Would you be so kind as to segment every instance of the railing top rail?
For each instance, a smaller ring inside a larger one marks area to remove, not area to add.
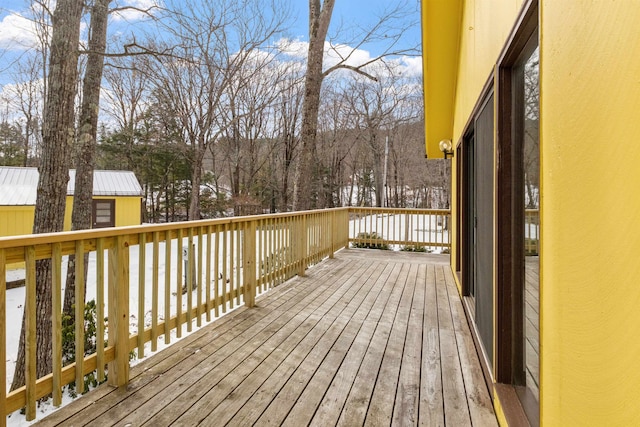
[[[349,207],[349,212],[365,211],[368,212],[377,212],[384,213],[388,212],[411,213],[416,213],[423,214],[428,213],[445,215],[450,213],[450,209],[437,209],[415,208],[401,208],[379,207]]]
[[[301,211],[256,215],[188,221],[115,227],[97,229],[35,234],[28,235],[0,237],[0,249],[6,248],[57,243],[80,240],[114,237],[135,234],[169,231],[173,230],[194,228],[246,222],[267,219],[275,219],[317,214],[332,211],[344,211],[349,208],[338,208]]]

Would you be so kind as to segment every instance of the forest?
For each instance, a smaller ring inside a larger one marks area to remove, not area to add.
[[[448,161],[425,159],[421,74],[408,66],[417,57],[418,49],[400,44],[411,9],[406,3],[389,8],[376,24],[355,33],[343,30],[323,44],[322,83],[318,104],[314,143],[303,144],[305,96],[309,66],[308,43],[283,36],[291,16],[285,1],[205,2],[188,1],[151,8],[122,7],[110,0],[95,0],[82,8],[81,19],[89,29],[85,41],[80,38],[75,85],[73,148],[69,156],[72,168],[133,170],[144,189],[144,223],[287,211],[296,208],[296,188],[301,185],[308,200],[304,208],[321,208],[347,205],[448,208]],[[12,61],[3,61],[4,84],[0,100],[0,166],[41,166],[45,117],[44,108],[49,83],[52,21],[47,1],[33,1],[30,18],[40,41]],[[383,53],[359,62],[359,54],[383,31],[390,42]],[[107,33],[127,14],[137,14],[134,31]],[[90,113],[97,106],[91,157],[87,160],[87,139],[91,139]],[[333,41],[346,32],[351,38],[340,44]],[[94,69],[98,62],[103,66],[100,77]]]

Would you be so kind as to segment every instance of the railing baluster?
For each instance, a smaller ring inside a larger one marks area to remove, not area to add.
[[[97,270],[96,275],[96,305],[97,327],[97,335],[96,339],[97,351],[97,374],[98,382],[101,383],[105,380],[105,368],[104,339],[105,335],[104,294],[104,243],[102,238],[98,238],[96,244],[96,266]]]
[[[52,310],[52,359],[53,389],[52,391],[53,405],[57,407],[61,405],[62,401],[62,388],[63,386],[61,378],[62,362],[62,276],[61,268],[62,264],[61,243],[54,243],[52,246]]]
[[[146,259],[145,261],[146,253],[146,233],[141,233],[139,236],[139,270],[138,293],[138,335],[137,339],[138,349],[138,358],[144,358],[144,348],[145,340],[144,342],[145,316],[145,299]]]
[[[304,277],[307,264],[308,248],[308,214],[302,214],[300,225],[301,228],[300,233],[300,243],[299,247],[300,253],[299,252],[300,265],[298,273],[299,277]]]
[[[238,306],[241,304],[241,294],[240,289],[242,285],[242,264],[243,266],[242,253],[243,240],[242,238],[243,228],[238,223],[234,223],[235,232],[236,240],[235,238],[236,246],[236,255],[235,270],[236,282],[234,291],[236,296],[236,302]]]
[[[179,339],[182,335],[182,276],[183,272],[182,265],[183,243],[183,231],[181,227],[177,231],[177,251],[176,262],[177,266],[176,271],[176,283],[177,281],[176,290],[176,335]]]
[[[153,352],[157,351],[158,331],[158,316],[159,294],[159,276],[158,272],[159,268],[159,232],[153,232],[152,257],[152,310],[151,341],[151,351]],[[142,269],[142,265],[138,268]]]
[[[232,310],[235,305],[234,301],[235,291],[235,278],[234,271],[236,264],[234,248],[235,248],[235,224],[231,222],[230,226],[229,237],[230,237],[229,242],[230,246],[229,251],[229,289],[229,305]]]
[[[36,333],[36,268],[35,247],[29,245],[25,251],[25,264],[26,268],[25,279],[25,290],[26,294],[25,303],[25,327],[26,331],[25,340],[25,374],[26,396],[26,420],[29,421],[35,419],[36,409],[36,364],[37,356]]]
[[[84,373],[84,319],[85,293],[84,245],[84,240],[76,240],[75,259],[75,367],[76,389],[80,395],[85,392]]]
[[[165,268],[164,301],[164,316],[165,320],[164,327],[165,344],[170,344],[171,340],[171,329],[170,325],[171,313],[171,250],[172,247],[171,242],[171,231],[167,230],[165,233]]]
[[[220,269],[219,265],[220,259],[219,255],[220,251],[220,227],[216,226],[214,231],[215,233],[215,242],[214,255],[215,259],[214,268],[214,302],[215,317],[218,317],[220,314],[220,306],[221,302],[220,298],[219,289],[221,280],[220,279]]]
[[[206,272],[205,276],[206,290],[205,296],[206,302],[206,321],[209,322],[211,321],[211,309],[212,311],[211,302],[211,252],[212,244],[211,240],[212,236],[211,230],[212,230],[211,224],[206,227],[206,239],[207,243],[206,258],[206,267],[205,265]]]
[[[195,267],[194,262],[193,239],[194,235],[193,228],[189,227],[188,231],[187,262],[187,270],[186,275],[187,281],[186,285],[187,297],[187,309],[186,313],[187,317],[187,331],[191,333],[193,324],[192,326],[193,321],[192,317],[193,301],[194,269]]]
[[[270,230],[269,234],[270,242],[270,251],[268,255],[269,276],[270,280],[270,287],[274,287],[276,284],[275,268],[274,266],[276,246],[276,231],[275,226],[276,220],[272,217],[269,222],[269,228]]]
[[[197,252],[198,252],[197,261],[197,277],[194,283],[196,286],[196,323],[199,328],[202,324],[202,291],[203,283],[202,279],[203,271],[203,238],[202,227],[198,227],[197,232],[197,243],[198,247]]]
[[[263,241],[262,224],[262,220],[258,220],[256,224],[256,237],[257,241],[256,246],[257,251],[256,260],[256,266],[258,270],[257,275],[256,283],[256,287],[262,292],[264,291],[264,278],[261,265],[263,258]]]

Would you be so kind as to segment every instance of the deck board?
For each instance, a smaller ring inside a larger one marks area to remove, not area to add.
[[[132,368],[130,385],[124,390],[103,385],[41,421],[38,425],[120,425],[289,425],[342,426],[365,425],[379,426],[394,425],[497,425],[470,333],[446,258],[431,256],[351,249],[342,251],[309,270],[306,277],[292,279],[257,299],[255,309],[238,308]]]

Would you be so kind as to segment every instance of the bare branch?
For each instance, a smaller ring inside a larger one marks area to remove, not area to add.
[[[122,12],[127,11],[135,11],[147,16],[152,19],[157,20],[157,19],[152,13],[152,11],[157,10],[161,10],[166,11],[166,9],[156,5],[146,8],[140,8],[133,6],[129,6],[117,7],[109,10],[110,14]]]

